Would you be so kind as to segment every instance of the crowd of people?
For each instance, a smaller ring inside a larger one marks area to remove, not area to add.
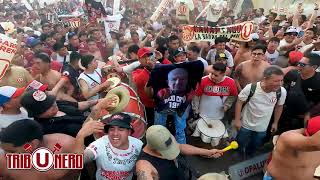
[[[173,4],[155,21],[148,20],[155,10],[149,7],[145,8],[144,1],[121,1],[119,12],[122,16],[119,29],[112,29],[106,35],[105,26],[97,21],[100,17],[112,16],[112,3],[103,4],[99,1],[86,1],[82,4],[77,1],[68,1],[42,7],[35,3],[31,4],[35,10],[30,10],[19,1],[15,3],[4,0],[5,6],[0,6],[0,22],[13,22],[15,29],[0,28],[1,33],[18,40],[17,51],[0,83],[0,179],[89,179],[128,180],[132,179],[145,180],[157,179],[168,180],[199,178],[192,170],[184,160],[184,155],[197,155],[209,158],[219,158],[224,154],[224,150],[200,148],[190,145],[186,131],[189,120],[195,123],[200,119],[210,121],[219,120],[237,130],[237,136],[228,138],[238,141],[238,153],[246,159],[255,156],[258,150],[275,135],[280,135],[268,162],[264,179],[279,179],[312,180],[315,169],[320,165],[320,131],[320,24],[319,7],[315,3],[314,10],[309,16],[304,15],[302,3],[298,5],[296,12],[291,16],[270,11],[265,13],[263,8],[244,10],[237,15],[223,3],[218,6],[210,4],[206,17],[195,19],[200,12],[196,9],[190,13],[190,22],[212,26],[225,26],[247,21],[254,21],[254,29],[248,40],[219,37],[211,41],[193,42],[187,43],[183,41],[183,32]],[[81,172],[77,170],[51,170],[42,173],[35,170],[7,170],[5,153],[25,153],[25,144],[30,144],[33,150],[42,147],[53,148],[57,142],[62,147],[58,153],[76,153],[83,154],[85,167]],[[137,94],[137,100],[143,104],[146,131],[144,139],[132,136],[135,130],[132,123],[135,118],[125,111],[112,113],[122,98],[106,95],[117,85],[111,80],[115,75]],[[80,26],[72,26],[59,19],[59,15],[80,14]],[[145,1],[156,6],[157,1]],[[106,134],[99,138],[95,135]]]

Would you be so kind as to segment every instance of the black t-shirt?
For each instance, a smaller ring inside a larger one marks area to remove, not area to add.
[[[313,77],[310,78],[305,80],[301,79],[301,77],[299,71],[295,70],[288,72],[284,78],[284,85],[287,91],[287,96],[285,106],[291,113],[298,114],[300,115],[305,113],[311,109],[312,109],[312,107],[320,102],[320,73],[316,73]]]
[[[284,78],[284,86],[287,91],[287,95],[284,107],[285,112],[287,112],[294,117],[298,115],[302,115],[306,113],[310,107],[309,103],[306,98],[302,89],[301,85],[302,81],[299,73],[296,69],[287,73]]]
[[[312,77],[308,79],[304,80],[302,80],[302,89],[304,93],[305,94],[308,101],[314,105],[318,104],[320,101],[320,74],[319,72],[315,72],[317,73]]]
[[[35,118],[35,120],[39,122],[42,126],[43,130],[45,134],[60,133],[66,134],[71,136],[76,137],[76,136],[78,132],[82,127],[83,122],[87,119],[86,118],[81,111],[78,110],[78,103],[69,102],[65,101],[57,101],[57,103],[59,110],[67,114],[65,115],[60,117],[44,118]]]
[[[156,108],[155,108],[157,112],[169,113],[176,112],[184,112],[189,103],[187,100],[187,96],[191,91],[195,89],[197,85],[201,80],[204,70],[204,64],[200,61],[194,61],[190,62],[186,62],[178,64],[164,65],[158,65],[152,70],[147,86],[153,89]],[[168,84],[168,73],[177,68],[181,68],[186,70],[188,74],[187,84],[185,93],[181,94],[175,94],[171,92],[168,98],[162,99],[158,96],[158,92],[167,89],[170,91]]]

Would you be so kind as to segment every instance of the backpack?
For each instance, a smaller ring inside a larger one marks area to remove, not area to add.
[[[255,83],[252,83],[251,86],[249,95],[245,103],[245,105],[249,102],[251,98],[254,94],[256,90],[257,85],[256,81]],[[280,89],[276,91],[276,96],[277,102],[278,102],[281,96],[281,87]]]

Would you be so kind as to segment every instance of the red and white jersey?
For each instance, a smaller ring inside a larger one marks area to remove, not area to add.
[[[228,96],[236,96],[239,94],[238,93],[235,81],[232,78],[225,76],[223,80],[219,83],[215,83],[208,77],[210,76],[206,76],[202,78],[201,82],[197,88],[196,91],[196,96],[200,97],[200,99],[199,112],[202,117],[219,120],[223,118],[224,114],[223,107],[224,107],[224,103],[226,100]],[[199,103],[194,103],[197,104]]]

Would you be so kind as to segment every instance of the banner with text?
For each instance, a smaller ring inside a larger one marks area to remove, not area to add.
[[[187,25],[182,27],[183,39],[184,42],[192,42],[209,41],[213,41],[218,37],[225,37],[229,39],[234,38],[245,41],[249,41],[249,39],[254,27],[253,22],[250,21],[228,26],[216,27],[203,26]]]
[[[0,35],[0,81],[5,74],[17,50],[17,40],[15,39],[13,39],[5,35],[1,34]]]
[[[62,24],[63,23],[65,27],[69,27],[76,28],[80,27],[81,23],[81,19],[79,18],[65,18],[62,20]]]
[[[156,10],[151,17],[150,20],[155,21],[158,19],[161,14],[163,14],[164,11],[168,9],[170,3],[171,4],[175,1],[173,0],[162,0],[160,4],[157,8]]]

